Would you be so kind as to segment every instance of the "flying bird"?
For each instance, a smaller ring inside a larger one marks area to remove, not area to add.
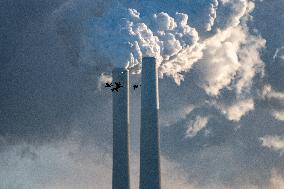
[[[123,87],[120,82],[115,82],[115,87],[111,89],[112,92],[117,91],[118,93],[118,89],[122,87]]]
[[[114,85],[112,83],[108,84],[110,83],[105,83],[105,87],[112,87]]]
[[[134,90],[138,88],[138,85],[133,85],[133,88]]]

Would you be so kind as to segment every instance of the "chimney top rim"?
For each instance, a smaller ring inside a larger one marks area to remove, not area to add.
[[[155,61],[157,59],[155,57],[147,56],[145,57],[144,58],[143,56],[142,61],[147,60],[151,60]]]

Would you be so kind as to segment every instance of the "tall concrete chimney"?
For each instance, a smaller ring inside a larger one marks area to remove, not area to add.
[[[129,73],[127,69],[121,68],[114,68],[112,74],[113,78],[113,82],[120,82],[122,86],[118,91],[113,91],[113,162],[112,185],[112,189],[130,189],[130,184],[129,161],[129,127],[130,123],[129,114]]]
[[[141,121],[140,144],[140,189],[161,189],[160,173],[160,169],[159,134],[159,105],[158,82],[158,75],[156,65],[156,59],[152,57],[145,57],[142,61],[142,77],[141,100]]]

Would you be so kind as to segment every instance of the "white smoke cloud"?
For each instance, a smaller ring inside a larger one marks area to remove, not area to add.
[[[231,1],[225,0],[215,0],[200,2],[200,7],[201,12],[193,13],[202,16],[198,23],[191,24],[188,17],[192,14],[191,9],[185,8],[188,6],[194,6],[189,2],[181,1],[184,8],[177,6],[176,13],[172,11],[177,2],[172,1],[162,4],[158,2],[140,2],[136,7],[134,3],[122,1],[124,2],[113,3],[111,7],[105,2],[103,11],[94,13],[83,13],[84,4],[89,4],[87,0],[82,3],[81,2],[73,1],[71,10],[75,11],[78,5],[78,14],[81,29],[79,33],[80,43],[79,62],[83,65],[88,65],[104,72],[110,72],[111,67],[115,66],[122,67],[128,67],[132,73],[141,73],[141,62],[143,56],[154,56],[157,58],[160,77],[167,76],[172,77],[178,85],[184,80],[185,73],[192,70],[197,73],[197,77],[193,80],[210,96],[215,98],[220,94],[222,90],[234,90],[237,96],[250,95],[251,89],[253,85],[253,78],[258,74],[263,75],[264,71],[264,65],[260,57],[260,51],[265,45],[265,40],[260,37],[250,34],[247,28],[247,23],[251,18],[250,14],[254,8],[254,2],[247,0],[235,0]],[[62,8],[56,12],[68,12],[68,8]],[[57,15],[64,15],[68,13],[62,14],[57,13]],[[196,26],[198,29],[194,28],[192,25]],[[207,32],[207,36],[203,34]]]
[[[83,51],[81,57],[83,62],[90,60],[89,55],[93,55],[92,51],[96,50],[99,55],[109,60],[114,66],[131,68],[138,67],[134,72],[139,72],[140,67],[139,66],[143,56],[152,56],[156,57],[159,63],[168,60],[172,57],[177,55],[185,47],[194,45],[198,40],[198,33],[188,25],[188,16],[185,14],[177,13],[172,17],[166,13],[162,12],[157,14],[149,15],[145,18],[140,17],[140,14],[137,10],[120,6],[110,9],[103,17],[95,17],[89,20],[86,25],[87,37],[83,37],[84,41]]]
[[[250,3],[244,0],[241,3],[221,2],[226,6],[232,7],[235,12],[231,15],[228,27],[224,31],[220,31],[216,34],[203,42],[199,41],[199,36],[196,30],[188,25],[188,15],[183,13],[177,13],[173,17],[164,11],[157,14],[149,15],[142,17],[138,11],[134,9],[124,7],[120,5],[110,10],[102,17],[93,17],[86,25],[86,35],[83,39],[83,50],[81,53],[81,61],[86,63],[95,64],[95,56],[99,56],[105,60],[99,62],[110,62],[116,66],[122,67],[126,67],[139,74],[141,67],[142,56],[153,56],[157,58],[159,64],[160,76],[166,75],[173,77],[178,85],[183,78],[182,72],[190,71],[193,64],[201,58],[203,59],[197,64],[201,72],[201,80],[204,81],[203,86],[210,95],[217,95],[221,89],[228,86],[235,77],[240,77],[237,88],[239,92],[248,84],[258,71],[257,67],[262,64],[257,51],[264,46],[264,42],[261,38],[257,38],[250,35],[243,26],[239,26],[240,19],[248,14]],[[213,14],[212,18],[216,17],[214,11],[218,3],[211,3],[213,9],[208,13]],[[212,72],[211,66],[213,65],[216,72]]]
[[[274,151],[279,152],[281,156],[284,154],[284,137],[282,136],[274,136],[266,135],[268,136],[261,137],[260,140],[262,142],[262,146],[266,147]]]

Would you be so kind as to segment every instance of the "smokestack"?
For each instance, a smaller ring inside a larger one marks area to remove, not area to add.
[[[160,176],[160,169],[159,134],[159,106],[158,83],[158,78],[156,64],[156,59],[152,57],[145,57],[142,61],[142,78],[141,101],[141,122],[140,145],[140,189],[161,189]]]
[[[112,189],[130,189],[129,161],[129,125],[130,121],[129,116],[129,73],[127,69],[121,68],[114,68],[112,74],[113,78],[113,82],[120,82],[122,86],[118,91],[113,91],[113,164],[112,185]]]

